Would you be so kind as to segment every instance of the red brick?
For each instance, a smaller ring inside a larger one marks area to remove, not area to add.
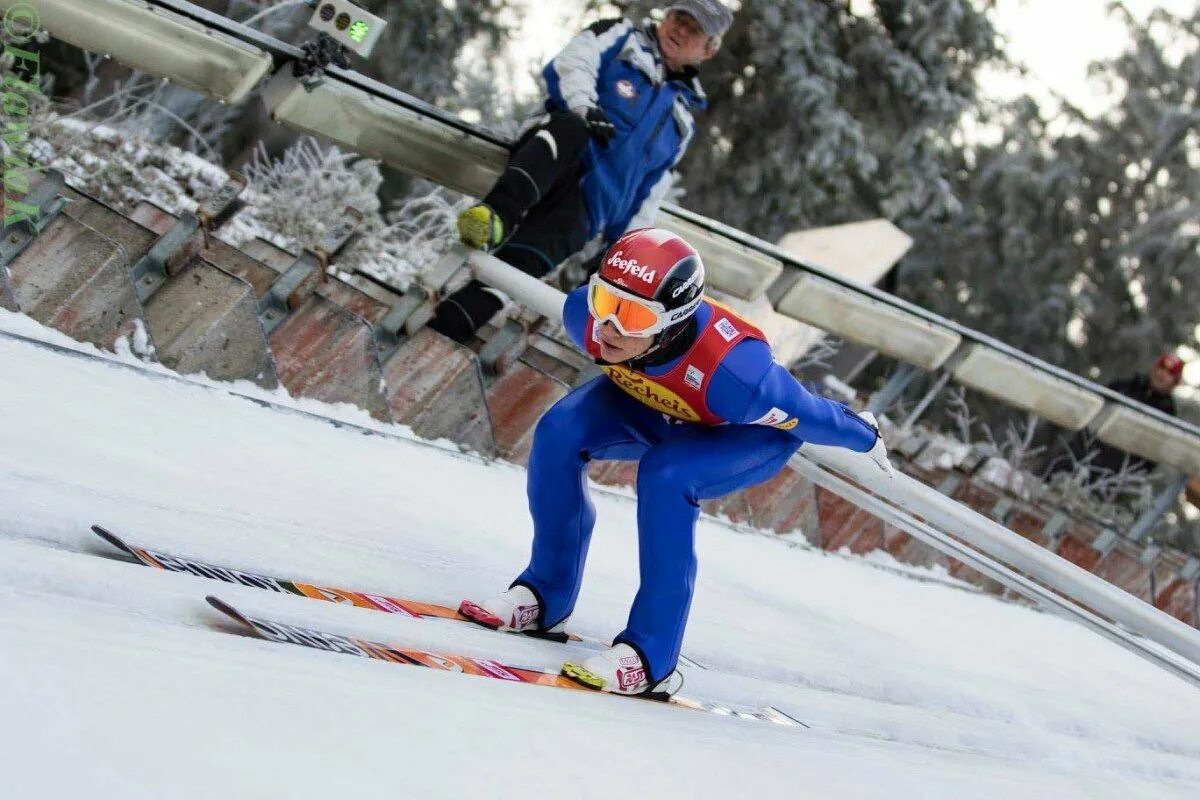
[[[371,329],[362,319],[323,297],[314,296],[289,315],[271,334],[270,343],[279,379],[293,395],[308,397],[327,402],[346,402],[364,408],[376,419],[387,421],[392,419],[387,399],[380,388],[381,374],[376,357]]]
[[[418,435],[430,438],[445,437],[485,453],[493,452],[495,445],[484,395],[481,372],[474,353],[426,327],[404,343],[382,367],[393,418],[398,422],[411,426]]]
[[[883,548],[884,542],[884,525],[879,519],[871,517],[858,527],[858,536],[851,542],[851,551],[860,555]]]
[[[1092,571],[1101,560],[1103,556],[1088,543],[1072,535],[1066,535],[1060,542],[1057,553],[1062,557],[1085,570]]]
[[[885,524],[883,530],[883,548],[890,554],[898,560],[904,561],[913,540],[911,536],[895,526]]]
[[[1142,599],[1147,599],[1150,569],[1138,561],[1139,549],[1129,543],[1119,542],[1115,548],[1096,566],[1095,573],[1109,582]]]
[[[1197,580],[1186,581],[1176,576],[1163,586],[1158,586],[1158,592],[1154,603],[1156,607],[1166,612],[1172,616],[1190,625],[1194,625],[1195,621],[1194,617],[1196,604]]]
[[[704,513],[714,516],[726,517],[733,522],[741,524],[754,524],[751,518],[751,509],[743,492],[735,492],[722,498],[701,502],[701,508]]]
[[[1020,513],[1013,516],[1009,521],[1009,528],[1023,537],[1043,547],[1047,546],[1049,542],[1043,531],[1045,522],[1032,514]]]
[[[622,486],[632,488],[636,485],[637,462],[607,461],[596,461],[589,464],[589,476],[598,483],[611,486]]]
[[[12,302],[26,315],[75,339],[111,349],[118,338],[133,333],[135,319],[144,317],[130,278],[130,264],[125,250],[117,243],[64,212],[50,222],[39,236],[9,264],[7,289],[12,292]]]
[[[870,547],[875,542],[882,545],[882,523],[868,513],[837,495],[818,486],[816,490],[820,535],[820,546],[825,550],[836,551],[846,546],[856,552],[866,552],[861,548]],[[864,533],[868,537],[861,546],[855,544]]]
[[[799,529],[814,537],[819,524],[815,488],[813,484],[794,471],[786,468],[769,480],[742,492],[749,511],[750,522],[757,527],[769,529],[784,533]]]
[[[505,458],[520,464],[527,463],[535,427],[544,412],[570,391],[566,385],[518,361],[507,370],[488,388],[486,395],[497,445]]]
[[[988,517],[990,510],[995,506],[1001,495],[995,488],[988,484],[975,481],[964,481],[953,494],[954,498]]]

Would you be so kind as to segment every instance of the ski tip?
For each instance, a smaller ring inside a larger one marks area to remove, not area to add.
[[[111,545],[125,553],[133,555],[131,548],[127,544],[114,534],[98,524],[93,524],[91,527],[92,532],[99,536]]]
[[[243,614],[235,608],[214,595],[209,595],[205,598],[210,606],[238,622],[244,624],[250,624]]]

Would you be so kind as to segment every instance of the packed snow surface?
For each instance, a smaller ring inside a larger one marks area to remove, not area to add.
[[[281,620],[402,645],[555,669],[576,647],[487,632],[464,624],[409,619],[152,570],[119,560],[87,527],[99,521],[140,545],[270,574],[449,604],[502,589],[524,565],[530,541],[522,470],[412,439],[405,429],[374,424],[350,412],[250,389],[174,379],[162,370],[84,356],[10,337],[4,331],[62,342],[15,314],[0,313],[0,748],[5,798],[459,798],[463,797],[1190,798],[1200,797],[1200,691],[1074,624],[936,581],[916,581],[858,559],[826,554],[704,519],[697,532],[700,573],[684,653],[707,668],[686,668],[685,693],[736,702],[774,705],[811,726],[791,728],[596,694],[520,685],[359,659],[238,636],[202,599],[208,593]],[[582,634],[608,638],[621,629],[637,583],[634,501],[617,493],[594,491],[599,517],[583,592],[570,627]],[[363,425],[335,426],[315,413]]]

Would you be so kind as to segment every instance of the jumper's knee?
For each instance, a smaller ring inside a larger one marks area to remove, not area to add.
[[[589,134],[587,123],[579,116],[570,112],[552,112],[548,121],[535,136],[547,136],[551,137],[557,162],[561,165],[569,165],[581,159]]]
[[[567,395],[543,414],[535,427],[533,446],[535,450],[543,452],[569,452],[583,458],[586,418],[576,406],[571,395]]]
[[[639,496],[659,496],[670,494],[682,495],[691,502],[696,502],[691,484],[691,478],[687,465],[676,454],[672,454],[669,448],[651,448],[641,459],[638,467],[637,488]]]

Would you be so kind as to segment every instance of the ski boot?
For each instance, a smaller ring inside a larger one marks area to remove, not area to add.
[[[561,674],[588,688],[624,695],[636,695],[658,700],[666,700],[682,687],[682,674],[677,670],[652,686],[647,672],[637,652],[629,644],[619,643],[586,659],[582,663],[568,662],[563,665]]]
[[[524,633],[532,636],[559,641],[567,641],[568,637],[565,631],[565,621],[547,630],[539,629],[540,606],[536,597],[527,586],[517,585],[482,603],[466,600],[462,601],[458,610],[460,614],[476,624],[498,631]]]

